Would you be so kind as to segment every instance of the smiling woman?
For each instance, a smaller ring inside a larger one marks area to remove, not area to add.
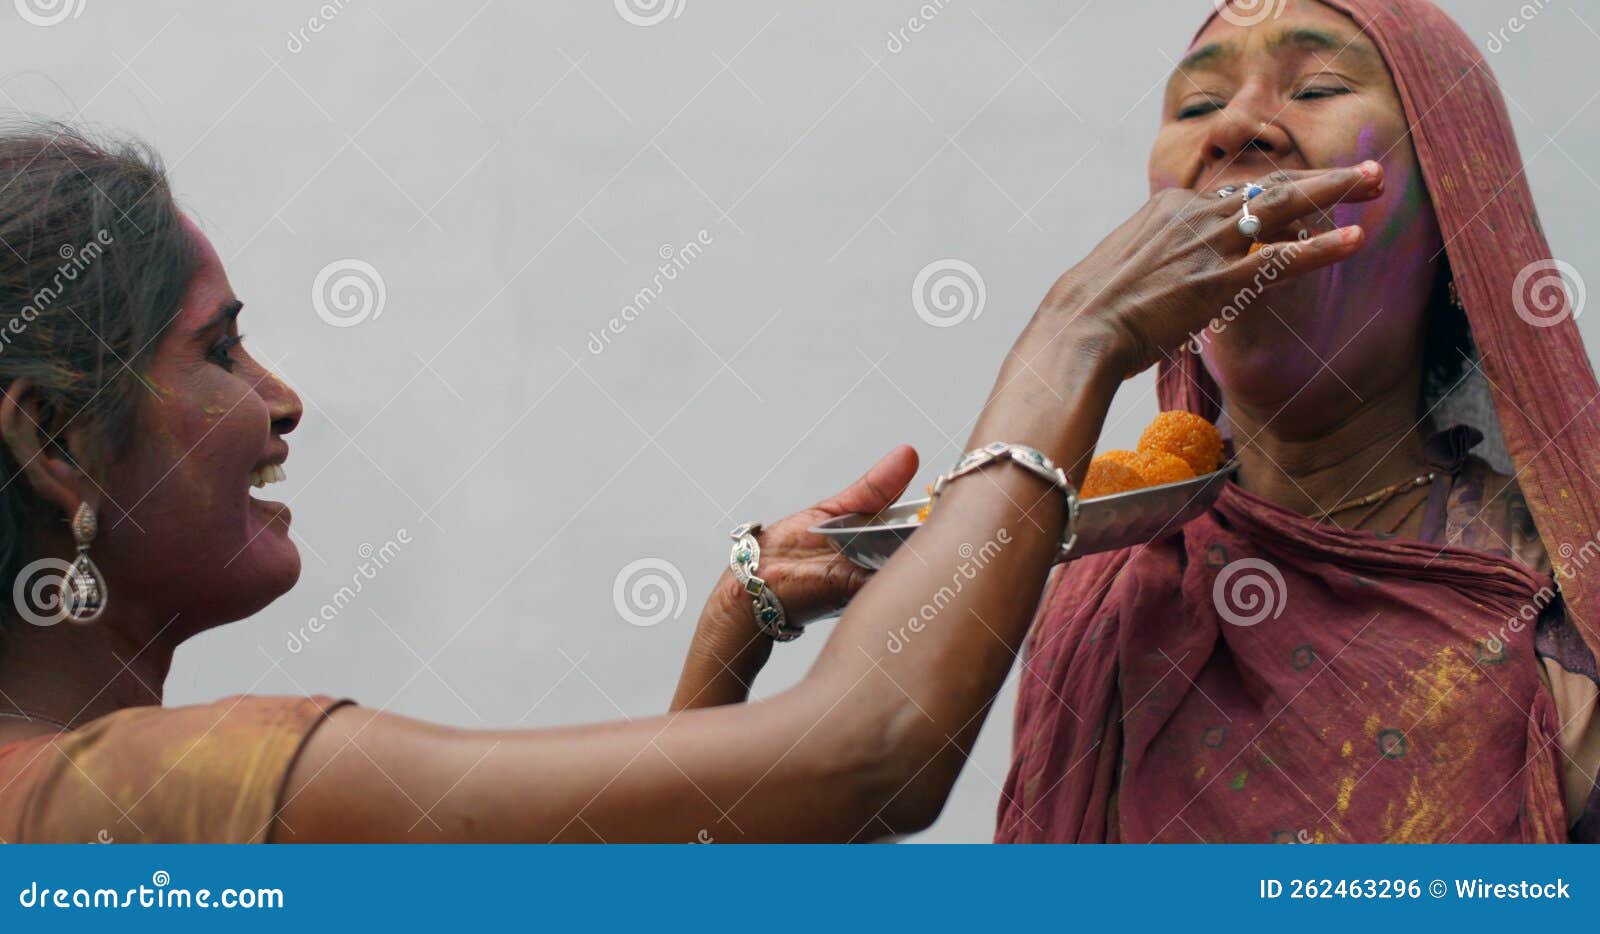
[[[807,530],[823,520],[889,505],[916,471],[915,452],[899,447],[843,492],[740,540],[747,558],[725,574],[706,604],[669,716],[558,730],[457,730],[410,720],[325,697],[232,697],[212,704],[165,709],[160,695],[175,649],[193,634],[251,615],[292,588],[301,570],[287,506],[251,494],[285,477],[286,439],[303,416],[299,397],[246,352],[239,329],[245,310],[207,236],[178,207],[152,154],[54,126],[5,134],[0,150],[0,308],[36,307],[38,315],[4,326],[13,339],[0,354],[0,543],[12,594],[0,635],[0,841],[497,841],[761,839],[848,840],[923,828],[938,812],[1020,640],[1067,518],[1061,493],[1034,472],[1000,466],[948,493],[949,513],[920,532],[923,561],[891,563],[889,586],[865,589],[846,612],[818,665],[799,685],[760,704],[740,704],[776,640],[846,603],[868,577]],[[985,438],[1003,430],[1069,465],[1086,459],[1110,392],[1099,366],[1017,380],[978,427]],[[945,607],[952,619],[978,614],[990,624],[923,632],[899,654],[886,651],[886,638],[956,574],[968,540],[1005,542],[986,562],[990,572]],[[65,247],[94,242],[110,246],[56,287]],[[1046,399],[1084,398],[1084,417],[1063,422]],[[768,601],[756,616],[750,594]]]
[[[1016,754],[999,813],[1002,841],[1250,842],[1545,842],[1600,839],[1600,723],[1591,629],[1596,584],[1560,564],[1596,527],[1597,388],[1527,187],[1505,109],[1483,57],[1443,11],[1426,0],[1285,0],[1263,16],[1223,3],[1172,75],[1149,165],[1152,190],[1191,189],[1202,199],[1261,178],[1268,187],[1299,185],[1302,173],[1369,160],[1383,166],[1379,195],[1308,216],[1310,231],[1359,225],[1367,245],[1346,261],[1273,287],[1267,298],[1174,356],[1170,337],[1150,337],[1152,316],[1120,318],[1160,370],[1161,404],[1225,422],[1242,467],[1211,512],[1164,542],[1079,562],[1059,573],[1031,641],[1017,714]]]

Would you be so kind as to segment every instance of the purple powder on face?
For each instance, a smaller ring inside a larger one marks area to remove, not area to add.
[[[1374,141],[1377,133],[1376,124],[1368,124],[1358,134],[1355,163],[1371,158],[1377,158],[1376,146]]]

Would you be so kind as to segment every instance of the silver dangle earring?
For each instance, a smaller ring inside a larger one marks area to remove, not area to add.
[[[101,616],[107,603],[108,593],[102,573],[88,555],[88,550],[97,533],[97,519],[94,510],[86,503],[81,503],[71,523],[71,528],[78,554],[62,580],[62,611],[68,621],[79,624],[92,623]]]

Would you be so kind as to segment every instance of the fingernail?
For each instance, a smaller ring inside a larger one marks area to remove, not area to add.
[[[1342,229],[1340,232],[1340,238],[1342,242],[1349,243],[1356,241],[1361,235],[1361,228],[1358,226],[1351,226]]]
[[[1357,167],[1361,173],[1369,178],[1378,176],[1380,172],[1380,164],[1373,160],[1366,160]]]

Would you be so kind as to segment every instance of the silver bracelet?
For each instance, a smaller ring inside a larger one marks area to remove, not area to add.
[[[1076,528],[1079,510],[1078,494],[1064,471],[1038,450],[1021,444],[994,442],[964,454],[950,471],[936,480],[931,492],[929,506],[933,504],[950,482],[998,462],[1011,461],[1045,480],[1062,491],[1065,497],[1065,523],[1060,551],[1061,558],[1068,556],[1077,539]]]
[[[739,525],[729,533],[734,542],[729,558],[729,567],[736,579],[751,598],[756,625],[760,632],[779,642],[793,641],[803,633],[803,626],[789,624],[783,604],[762,578],[757,575],[760,559],[760,547],[756,537],[761,528],[761,522],[752,522]]]

